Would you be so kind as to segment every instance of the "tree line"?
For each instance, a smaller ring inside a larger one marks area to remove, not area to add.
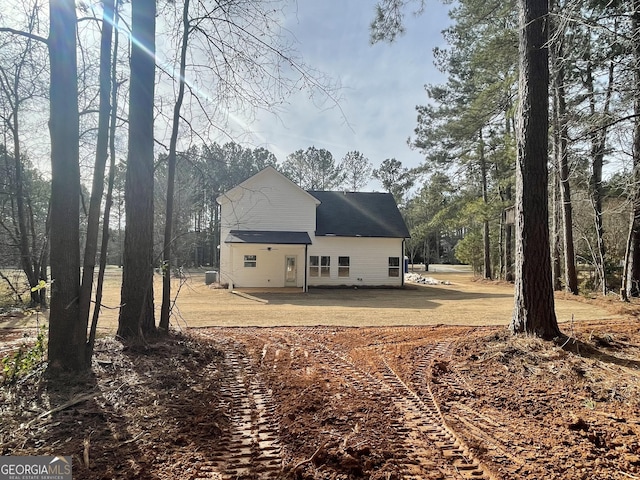
[[[529,318],[533,320],[530,330],[550,337],[558,333],[551,291],[563,288],[577,295],[579,287],[578,268],[586,265],[594,272],[585,288],[594,288],[605,294],[618,290],[623,299],[638,295],[639,251],[638,179],[640,147],[639,1],[617,1],[532,0],[496,1],[460,0],[450,11],[452,25],[443,32],[449,48],[435,50],[436,66],[448,77],[444,84],[425,86],[429,103],[417,107],[417,126],[409,143],[426,156],[420,171],[422,187],[407,211],[414,242],[421,238],[424,251],[438,251],[443,232],[463,228],[464,238],[457,245],[457,256],[476,266],[486,278],[515,279],[516,295],[512,330],[521,330]],[[415,6],[422,12],[427,2],[407,0],[380,0],[372,26],[371,42],[392,41],[403,32],[403,17]]]
[[[251,148],[231,141],[221,145],[214,142],[207,145],[191,147],[185,151],[177,152],[175,168],[174,190],[170,195],[167,190],[169,167],[167,153],[158,155],[154,162],[154,208],[153,251],[162,253],[167,199],[173,197],[173,226],[170,247],[175,268],[218,265],[219,223],[217,197],[266,167],[272,166],[282,172],[302,188],[309,190],[339,190],[360,191],[376,178],[401,201],[412,182],[400,190],[397,175],[400,162],[394,159],[387,159],[375,170],[371,162],[359,151],[350,151],[337,163],[329,150],[312,147],[295,151],[280,162],[273,153],[263,147]],[[46,278],[48,225],[48,217],[51,183],[24,157],[17,165],[24,178],[17,178],[15,156],[0,143],[0,154],[3,160],[3,182],[0,186],[0,225],[1,266],[22,268],[28,283],[25,290],[22,285],[5,276],[5,283],[22,300],[22,295]],[[125,220],[124,215],[126,172],[126,161],[115,164],[111,193],[113,211],[107,223],[106,264],[123,266]],[[80,219],[81,244],[85,242],[88,234],[88,213],[81,208]],[[33,291],[30,302],[35,305],[46,306],[45,289]],[[90,192],[83,187],[81,191],[81,205],[89,206]],[[29,215],[21,215],[16,206],[19,199],[28,206]],[[157,271],[163,268],[161,260],[156,252],[153,266]],[[95,255],[101,253],[102,234],[99,234]],[[29,226],[21,235],[19,227],[22,218]],[[28,264],[21,264],[21,258],[29,258]]]
[[[582,288],[598,290],[604,294],[615,290],[625,297],[638,294],[638,181],[638,46],[638,9],[635,1],[601,2],[552,1],[545,16],[546,51],[549,70],[548,95],[538,94],[549,100],[549,181],[548,188],[553,287],[577,293],[581,281]],[[445,83],[425,86],[428,104],[417,106],[417,125],[410,142],[426,159],[416,171],[421,187],[405,211],[412,233],[410,248],[423,249],[425,257],[438,258],[443,247],[437,242],[452,243],[446,237],[456,233],[464,237],[456,246],[458,258],[473,265],[487,278],[514,279],[514,224],[509,215],[514,212],[518,147],[519,90],[521,46],[519,17],[523,2],[462,0],[451,11],[452,24],[444,33],[449,48],[435,50],[436,66],[448,77]],[[411,2],[389,0],[380,4],[378,21],[387,26],[398,23]],[[579,269],[592,273],[579,279]]]

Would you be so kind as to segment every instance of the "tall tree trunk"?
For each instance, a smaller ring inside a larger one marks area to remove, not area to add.
[[[79,305],[80,313],[80,318],[87,328],[89,318],[94,274],[97,252],[101,205],[104,189],[105,168],[108,157],[109,129],[111,107],[110,103],[111,89],[111,49],[114,18],[114,5],[113,0],[103,0],[103,14],[100,53],[99,83],[100,87],[99,98],[98,132],[96,150],[96,158],[94,167],[92,187],[88,217]],[[100,310],[97,303],[94,310]],[[90,365],[91,358],[86,358]]]
[[[552,179],[553,185],[551,200],[552,200],[551,215],[551,275],[554,291],[562,290],[562,282],[560,279],[562,274],[562,270],[560,266],[560,216],[560,183],[560,175],[558,172],[558,165],[554,163]],[[553,157],[557,159],[560,146],[560,134],[558,126],[558,103],[555,94],[553,100],[552,130],[553,134]],[[552,44],[550,49],[551,67],[554,67],[554,45]],[[555,76],[555,69],[551,68],[551,75]]]
[[[490,250],[490,235],[489,222],[487,216],[487,212],[485,211],[485,218],[483,222],[483,254],[484,262],[483,275],[485,279],[491,279],[492,277],[491,259]],[[485,154],[485,149],[482,131],[479,132],[480,149],[480,161],[482,189],[482,197],[485,210],[488,209],[488,192],[487,169]]]
[[[19,130],[19,113],[18,106],[16,103],[13,113],[13,122],[12,131],[14,147],[14,174],[15,184],[18,227],[18,233],[20,257],[20,262],[22,269],[26,276],[30,287],[35,287],[38,283],[38,269],[34,268],[33,259],[35,252],[30,249],[29,240],[30,235],[29,233],[25,203],[26,198],[24,187],[24,178],[22,168],[22,164],[20,142],[18,134]],[[37,290],[31,290],[31,304],[35,305],[39,304],[39,295]],[[18,82],[18,78],[16,78],[16,83]]]
[[[174,191],[177,150],[177,141],[179,129],[180,113],[184,97],[186,61],[189,33],[189,0],[185,0],[183,7],[183,33],[181,49],[179,76],[179,90],[177,99],[174,106],[173,121],[168,158],[168,172],[165,227],[163,249],[163,291],[159,329],[168,332],[169,324],[171,297],[171,253],[173,218]]]
[[[110,68],[110,81],[111,107],[108,131],[109,157],[110,161],[107,191],[103,216],[103,225],[99,267],[96,289],[95,304],[90,329],[86,354],[88,364],[93,355],[98,322],[103,293],[104,279],[107,262],[110,225],[110,214],[113,201],[113,192],[116,168],[115,132],[116,128],[117,110],[117,75],[118,37],[116,33],[113,43],[113,53]],[[105,8],[110,8],[110,17],[117,32],[119,17],[117,13],[119,8],[119,1],[105,0]]]
[[[509,282],[514,282],[513,263],[513,253],[512,249],[513,239],[513,234],[514,226],[508,222],[505,226],[504,251],[505,280]],[[512,199],[512,189],[511,185],[508,185],[505,190],[505,198],[508,204],[510,204]]]
[[[512,249],[514,225],[506,221],[506,210],[503,214],[505,221],[504,244],[504,279],[509,282],[514,282],[513,267],[513,254]],[[509,112],[513,112],[513,105],[508,101],[505,110],[505,139],[509,139],[513,131],[512,124],[513,115]],[[512,185],[512,181],[507,181],[501,193],[501,197],[506,206],[510,206],[513,198]],[[508,143],[505,141],[505,148],[508,149]]]
[[[592,206],[594,210],[594,221],[596,234],[597,248],[595,261],[596,271],[601,291],[605,296],[607,292],[606,271],[606,251],[604,239],[603,208],[603,200],[604,196],[602,174],[607,135],[607,127],[602,127],[592,132],[590,136],[591,142],[591,158],[592,164],[590,180],[590,194]],[[586,80],[586,85],[589,97],[591,116],[596,117],[594,83],[591,61],[587,65]],[[614,60],[609,65],[608,85],[602,114],[606,117],[609,111],[614,82]]]
[[[154,159],[153,114],[155,79],[155,26],[156,0],[132,0],[132,37],[137,40],[131,44],[129,114],[129,131],[127,165],[125,188],[125,232],[120,316],[117,335],[121,338],[140,342],[144,340],[144,334],[155,330],[153,299],[153,232],[154,212],[153,205]]]
[[[547,20],[549,11],[548,0],[519,0],[520,10],[520,74],[519,91],[520,95],[519,118],[517,133],[518,155],[516,167],[516,264],[514,310],[510,328],[515,333],[523,332],[546,338],[552,338],[560,335],[555,311],[550,259],[548,216],[548,115],[549,111],[548,92],[549,81]]]
[[[568,126],[566,118],[566,99],[564,87],[564,69],[563,65],[557,65],[554,73],[554,94],[557,106],[556,117],[556,122],[558,133],[558,148],[556,152],[556,163],[559,175],[562,211],[562,223],[564,254],[565,279],[566,289],[573,294],[578,294],[578,286],[573,233],[573,219],[568,156]]]
[[[51,230],[50,240],[51,264],[51,299],[48,352],[49,370],[54,373],[65,371],[76,372],[85,370],[87,366],[85,359],[86,325],[79,321],[79,285],[80,265],[79,242],[79,209],[80,187],[79,154],[79,135],[76,42],[76,17],[74,0],[50,0],[50,13],[49,53],[50,57],[50,119],[49,123],[51,138]]]
[[[566,78],[564,64],[564,42],[565,32],[559,29],[558,23],[554,21],[554,41],[550,48],[553,85],[554,111],[553,116],[555,139],[555,164],[559,175],[562,219],[562,234],[563,238],[565,286],[566,290],[574,294],[578,294],[578,286],[573,233],[573,220],[568,153],[568,129],[565,84]],[[558,12],[557,2],[552,0],[552,10]]]
[[[39,265],[40,269],[39,278],[46,283],[48,278],[47,266],[48,267],[49,250],[51,205],[49,201],[47,216],[45,222],[45,236],[41,246],[39,257]],[[39,301],[41,308],[48,308],[46,294],[47,290],[45,287],[38,290],[39,296]]]
[[[553,175],[552,204],[552,209],[551,216],[552,220],[551,233],[551,249],[552,271],[552,282],[554,291],[558,291],[561,290],[561,270],[560,253],[561,247],[560,243],[559,222],[559,182],[558,175]],[[554,130],[554,143],[556,142],[557,138]]]
[[[504,262],[505,257],[504,252],[504,241],[506,226],[506,212],[507,211],[503,210],[500,217],[499,233],[498,248],[499,262],[498,266],[499,276],[498,278],[504,279],[506,270]]]
[[[621,289],[622,299],[626,300],[630,297],[640,296],[640,0],[632,0],[632,23],[634,70],[634,120],[633,153],[633,180],[632,209],[630,227]]]

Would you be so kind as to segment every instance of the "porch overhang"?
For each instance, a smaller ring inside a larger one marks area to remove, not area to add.
[[[310,245],[312,242],[307,232],[287,231],[269,231],[247,230],[231,230],[225,240],[225,243],[238,244],[262,244],[285,245]]]

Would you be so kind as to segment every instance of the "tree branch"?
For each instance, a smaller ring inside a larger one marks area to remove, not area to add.
[[[610,127],[620,123],[640,117],[640,114],[631,114],[626,116],[625,116],[612,121],[599,127],[592,129],[577,137],[568,137],[568,141],[575,142],[581,140],[583,140],[600,131],[608,129]]]
[[[18,35],[44,43],[46,45],[48,45],[48,39],[32,33],[18,30],[8,27],[0,27],[0,33],[4,32],[5,33],[10,33],[14,35]]]

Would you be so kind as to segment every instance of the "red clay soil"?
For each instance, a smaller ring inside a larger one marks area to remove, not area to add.
[[[0,403],[0,454],[5,455],[73,455],[74,478],[83,479],[448,479],[640,479],[640,405],[639,401],[640,323],[633,319],[581,324],[555,343],[512,336],[499,327],[378,327],[218,328],[192,329],[186,335],[160,339],[144,350],[127,349],[114,340],[99,341],[90,380],[58,383],[44,379],[41,368],[15,384],[2,387]]]

